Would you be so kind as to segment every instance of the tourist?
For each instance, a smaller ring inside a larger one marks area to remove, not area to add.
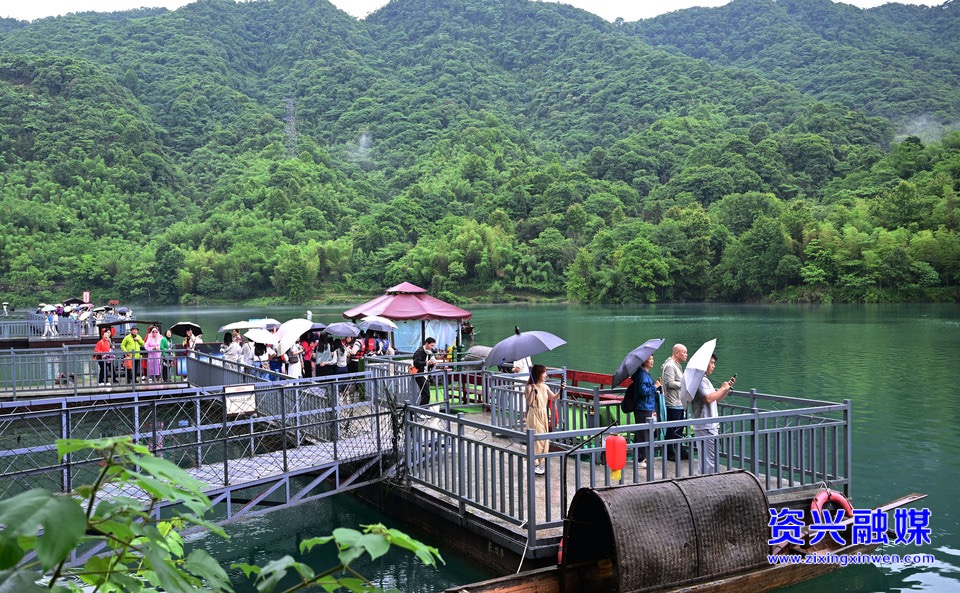
[[[681,366],[687,359],[687,348],[682,344],[678,343],[673,346],[672,356],[668,357],[661,367],[662,373],[661,378],[665,405],[666,409],[667,421],[676,421],[685,419],[685,411],[680,396],[683,380],[683,371]],[[668,459],[675,460],[679,449],[680,459],[686,459],[690,456],[687,448],[677,444],[668,446]],[[681,440],[684,436],[684,427],[667,428],[666,435],[666,440]]]
[[[240,361],[242,353],[242,347],[235,339],[233,333],[229,332],[224,332],[223,343],[220,348],[220,351],[223,355],[224,360],[230,362],[237,363]],[[233,365],[231,368],[236,369]]]
[[[348,373],[349,352],[347,348],[348,341],[349,339],[340,340],[335,342],[335,347],[332,352],[332,363],[334,367],[333,374],[344,374]]]
[[[660,385],[660,380],[654,381],[649,372],[654,365],[654,356],[650,355],[631,378],[636,385],[636,406],[634,412],[636,424],[645,424],[655,413],[657,405],[657,396]],[[646,468],[646,446],[640,446],[635,449],[640,468]],[[634,432],[633,444],[647,443],[647,431],[639,430]]]
[[[246,339],[241,346],[241,353],[240,362],[245,365],[249,366],[253,366],[255,361],[255,347],[252,341]]]
[[[544,365],[537,364],[532,367],[527,384],[524,389],[524,395],[527,406],[525,423],[528,430],[532,430],[537,434],[549,433],[550,429],[548,415],[548,402],[558,400],[566,382],[561,381],[560,390],[553,392],[546,384],[546,369]],[[539,456],[549,452],[549,440],[536,440],[534,450],[536,455],[534,473],[542,476],[545,472],[544,459]]]
[[[162,378],[164,382],[170,381],[170,369],[173,365],[175,361],[175,354],[173,350],[172,330],[168,329],[164,333],[160,343],[160,348],[162,359]]]
[[[719,418],[717,402],[723,400],[731,391],[736,379],[734,377],[721,384],[720,388],[715,390],[708,377],[714,372],[717,356],[713,353],[701,383],[691,402],[692,416],[695,419]],[[716,472],[717,444],[716,437],[719,433],[719,423],[709,423],[707,424],[697,424],[695,428],[695,434],[698,438],[699,471],[702,475]],[[710,437],[705,439],[699,439],[701,437]]]
[[[46,311],[45,317],[44,332],[42,337],[54,337],[58,335],[57,326],[58,321],[53,310]]]
[[[412,365],[415,373],[415,380],[418,387],[418,406],[425,406],[429,404],[430,398],[430,392],[427,388],[428,380],[423,374],[431,369],[437,363],[433,352],[437,341],[433,337],[429,337],[424,340],[422,345],[416,350],[413,356]]]
[[[316,373],[316,377],[322,377],[334,374],[336,370],[336,361],[334,358],[334,351],[330,345],[333,343],[332,338],[324,338],[322,350],[319,346],[315,349]]]
[[[273,347],[274,346],[268,344],[267,347],[268,367],[271,372],[277,375],[283,374],[283,360],[282,353],[278,353]]]
[[[98,382],[98,386],[103,386],[113,383],[115,380],[114,366],[115,356],[111,339],[111,334],[109,330],[103,330],[101,338],[96,344],[94,350],[94,357],[98,362],[99,369]]]
[[[348,356],[347,371],[349,373],[355,373],[359,372],[359,361],[362,357],[363,349],[362,341],[358,338],[345,338],[344,345],[349,357]]]
[[[142,379],[141,358],[140,350],[144,347],[144,340],[139,335],[138,327],[133,326],[121,342],[121,349],[124,353],[124,364],[127,384],[132,384],[141,379]]]
[[[189,350],[193,350],[197,343],[197,339],[194,335],[192,329],[188,328],[185,331],[185,336],[182,345],[185,349]]]
[[[160,333],[159,328],[153,326],[149,328],[147,338],[144,342],[144,347],[147,351],[147,382],[155,382],[159,383],[161,380],[161,343],[162,339]]]
[[[300,342],[300,346],[302,350],[302,376],[306,378],[310,378],[314,376],[314,350],[316,346],[316,338],[314,332],[307,332],[301,336]]]
[[[284,355],[287,365],[287,375],[298,379],[302,377],[302,358],[303,350],[299,343],[294,342]]]

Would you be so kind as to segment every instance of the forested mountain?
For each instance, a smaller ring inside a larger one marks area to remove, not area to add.
[[[938,7],[890,4],[867,10],[829,0],[735,0],[717,9],[693,9],[665,14],[656,18],[624,25],[624,29],[657,47],[707,60],[714,64],[755,70],[764,76],[787,83],[816,98],[887,117],[906,129],[924,116],[943,124],[957,124],[960,111],[960,48],[960,0],[950,0]]]
[[[521,0],[394,0],[362,22],[349,17],[324,0],[202,0],[173,12],[157,9],[0,23],[0,199],[6,214],[0,221],[0,295],[14,303],[57,300],[85,289],[135,302],[199,302],[269,297],[297,303],[343,292],[380,293],[385,286],[410,280],[450,299],[568,298],[585,302],[638,302],[694,300],[955,300],[960,264],[956,194],[960,172],[960,131],[926,144],[915,136],[893,142],[902,116],[954,114],[960,85],[945,56],[956,41],[934,14],[958,13],[955,6],[855,12],[878,30],[860,34],[860,52],[883,57],[809,64],[796,58],[770,69],[736,60],[757,57],[752,35],[814,40],[841,54],[848,35],[826,23],[850,20],[849,7],[825,3],[823,16],[792,1],[737,0],[724,9],[693,9],[634,24],[612,24],[570,6]],[[823,65],[852,68],[841,82],[812,87],[803,80]],[[755,31],[730,31],[731,11],[760,19]],[[678,40],[695,30],[709,34],[700,54]],[[890,64],[931,61],[926,75]],[[874,79],[886,81],[882,99],[867,88]],[[915,90],[907,95],[886,91],[901,86]]]

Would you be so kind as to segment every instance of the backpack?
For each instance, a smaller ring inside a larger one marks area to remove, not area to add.
[[[638,386],[638,381],[633,381],[626,389],[622,400],[620,404],[621,409],[623,412],[630,413],[634,412],[636,409]]]

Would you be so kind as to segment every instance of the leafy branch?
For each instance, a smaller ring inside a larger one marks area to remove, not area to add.
[[[212,556],[200,549],[186,555],[180,530],[189,525],[201,526],[225,538],[225,531],[202,517],[211,504],[203,492],[203,484],[169,461],[154,456],[145,445],[136,444],[128,437],[91,440],[58,440],[57,449],[60,457],[90,450],[99,456],[99,470],[92,484],[79,487],[70,495],[34,489],[0,501],[0,591],[100,593],[160,591],[190,593],[202,589],[218,593],[233,593],[228,574]],[[411,551],[429,567],[442,560],[438,551],[398,531],[379,525],[364,526],[364,532],[348,529],[336,529],[332,536],[313,538],[300,543],[301,554],[330,541],[338,546],[340,564],[320,573],[287,555],[262,567],[244,564],[234,566],[255,577],[259,592],[273,593],[283,577],[291,571],[300,577],[300,582],[288,589],[287,593],[318,585],[327,591],[380,591],[371,582],[351,568],[351,563],[366,553],[373,559],[383,556],[392,545]],[[154,511],[161,502],[177,503],[174,517],[161,520],[154,517]],[[93,555],[80,566],[70,561],[99,545],[107,552]]]

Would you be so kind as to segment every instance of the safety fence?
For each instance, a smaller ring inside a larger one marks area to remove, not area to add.
[[[142,389],[152,383],[183,383],[187,378],[187,360],[194,352],[178,348],[165,353],[159,351],[149,352],[141,351],[125,354],[116,343],[113,353],[96,354],[92,345],[63,346],[58,348],[0,350],[0,398],[34,398],[42,395],[59,396],[87,394],[102,388],[117,388]]]
[[[700,448],[713,445],[718,453],[715,471],[745,468],[758,476],[769,492],[794,492],[825,483],[849,495],[851,468],[850,402],[836,403],[734,391],[720,405],[720,419],[637,423],[619,408],[622,390],[578,387],[568,388],[550,411],[551,433],[537,434],[524,429],[523,377],[485,371],[476,363],[447,363],[428,374],[410,374],[408,357],[367,358],[362,373],[317,379],[275,381],[241,365],[198,352],[185,357],[189,380],[212,382],[204,387],[52,399],[0,402],[0,499],[34,486],[65,491],[90,479],[97,469],[97,458],[76,454],[57,460],[53,443],[59,438],[94,438],[127,434],[197,475],[226,507],[224,517],[234,517],[236,503],[247,512],[261,500],[283,505],[392,476],[425,491],[460,524],[489,534],[489,522],[510,526],[524,537],[520,545],[540,554],[556,543],[569,500],[578,488],[638,482],[698,473]],[[629,457],[620,479],[615,481],[605,462],[605,436],[616,433],[627,436]],[[303,495],[289,485],[291,476],[310,473],[309,488]],[[550,386],[556,391],[564,369],[550,369]],[[341,475],[342,462],[355,463],[349,478]],[[670,428],[680,429],[682,439],[666,440]],[[705,434],[702,429],[710,422],[718,423],[716,434]],[[533,468],[539,459],[546,469],[541,477]]]
[[[759,476],[769,493],[787,493],[804,490],[826,483],[850,495],[850,402],[836,404],[734,391],[725,399],[720,419],[633,423],[620,410],[614,389],[604,399],[596,388],[592,400],[565,397],[559,402],[557,426],[548,434],[536,434],[472,419],[468,415],[443,413],[444,405],[418,411],[421,420],[405,422],[405,478],[429,490],[450,505],[451,515],[468,524],[482,518],[505,522],[526,531],[525,544],[532,553],[556,544],[569,501],[576,489],[638,482],[700,473],[699,458],[704,447],[717,448],[716,472],[743,468]],[[614,480],[605,462],[605,435],[619,433],[627,437],[628,459],[620,480]],[[684,438],[665,440],[669,428],[681,428]],[[702,434],[703,425],[717,422],[717,435]],[[534,473],[535,460],[541,460],[546,470],[542,477]],[[538,453],[537,442],[550,442]],[[765,404],[780,409],[764,409]]]
[[[65,316],[58,316],[55,321],[48,320],[45,315],[32,312],[22,314],[0,317],[0,340],[26,340],[32,338],[68,339],[93,338],[98,336],[97,324],[129,320],[131,326],[137,322],[135,317],[123,317],[113,314],[104,315],[97,318],[89,317],[82,319]],[[119,326],[118,330],[125,330],[126,326]],[[118,335],[124,335],[126,331],[118,331]]]
[[[288,479],[291,475],[360,460],[380,463],[394,442],[391,430],[391,408],[378,401],[350,396],[346,383],[289,381],[275,384],[246,385],[213,393],[198,389],[183,389],[173,393],[148,392],[100,395],[94,403],[82,398],[0,403],[0,499],[34,488],[67,492],[82,484],[90,484],[100,469],[100,458],[91,452],[72,453],[58,460],[55,443],[57,439],[92,439],[126,435],[193,474],[213,494],[237,491],[269,479]],[[229,505],[222,511],[227,520],[236,515],[238,510]],[[333,479],[347,477],[338,470]],[[381,471],[375,471],[372,479],[380,479]],[[293,502],[280,498],[275,504]]]

